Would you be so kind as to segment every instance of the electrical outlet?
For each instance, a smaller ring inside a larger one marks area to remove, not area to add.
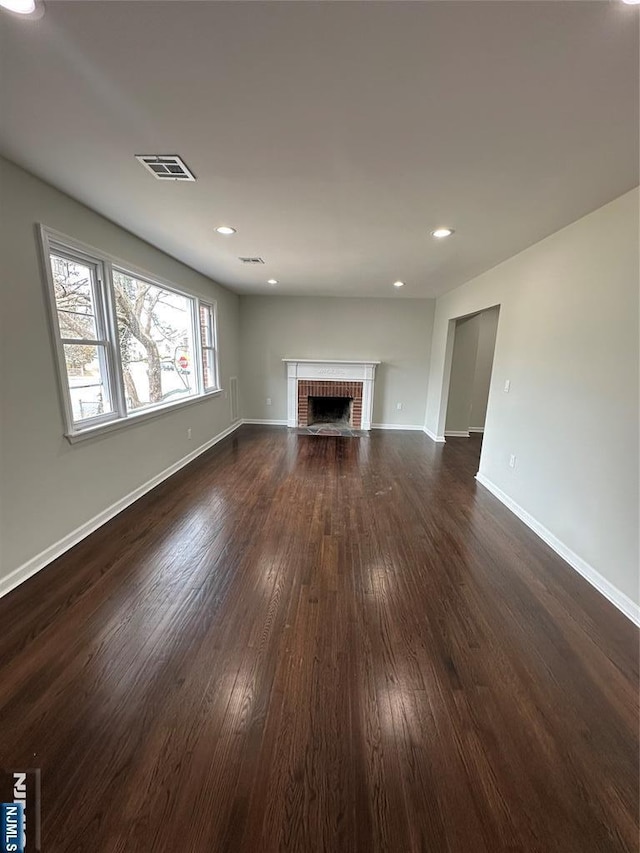
[[[402,402],[398,402],[396,405],[396,409],[398,410],[402,410],[403,406]]]
[[[504,391],[505,393],[509,393],[510,389],[510,380],[508,379],[506,379],[504,385]]]
[[[189,428],[187,430],[187,439],[190,440],[192,439],[192,430],[193,429]]]
[[[272,399],[269,397],[267,397],[266,400],[266,404],[267,406],[271,406],[272,404]]]
[[[509,467],[513,469],[514,468],[516,467],[516,458],[515,454],[511,454],[509,460]]]

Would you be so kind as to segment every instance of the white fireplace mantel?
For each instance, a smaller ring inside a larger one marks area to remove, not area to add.
[[[371,427],[375,370],[380,361],[339,360],[331,359],[300,359],[286,358],[282,360],[287,366],[287,397],[288,401],[287,414],[287,423],[289,427],[297,427],[298,386],[298,380],[311,380],[358,381],[363,383],[362,418],[361,429],[368,431]]]

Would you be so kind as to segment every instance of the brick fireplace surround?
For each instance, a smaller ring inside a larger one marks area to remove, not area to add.
[[[350,426],[355,429],[361,429],[362,415],[363,382],[359,381],[298,380],[298,404],[297,408],[298,418],[297,426],[302,427],[308,426],[308,397],[345,397],[353,399],[353,403]]]
[[[353,400],[350,425],[353,429],[366,430],[371,429],[375,369],[379,362],[296,359],[283,359],[287,366],[288,398],[288,409],[287,426],[292,427],[308,427],[309,397],[346,397]]]

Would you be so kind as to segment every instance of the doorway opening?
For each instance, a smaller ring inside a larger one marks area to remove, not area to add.
[[[444,433],[445,437],[456,437],[467,438],[474,435],[481,437],[484,433],[489,397],[499,315],[499,306],[494,306],[474,314],[459,318],[453,324],[453,344]]]

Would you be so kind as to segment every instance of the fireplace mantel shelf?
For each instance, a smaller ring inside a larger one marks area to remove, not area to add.
[[[290,428],[298,425],[298,382],[316,381],[338,383],[357,383],[362,387],[360,429],[368,431],[371,427],[375,372],[377,366],[382,362],[373,360],[286,358],[281,360],[286,364],[288,388],[287,393],[287,423]],[[302,418],[306,425],[306,412]]]
[[[340,359],[305,359],[283,358],[282,361],[286,363],[324,364],[347,364],[370,365],[377,365],[381,363],[380,361],[368,360]]]

